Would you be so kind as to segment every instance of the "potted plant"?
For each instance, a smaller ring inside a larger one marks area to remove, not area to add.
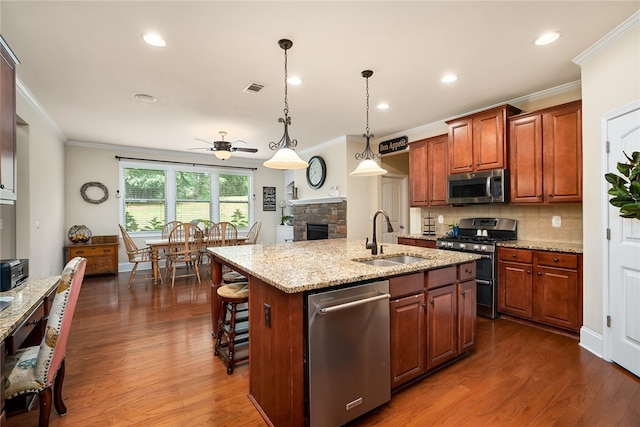
[[[282,215],[281,218],[281,225],[291,225],[290,222],[293,218],[293,216],[291,215]]]
[[[635,218],[640,220],[640,151],[634,151],[630,158],[625,152],[624,154],[628,161],[628,163],[617,162],[617,169],[620,174],[610,173],[605,174],[606,181],[610,183],[612,187],[608,190],[608,194],[613,196],[609,201],[610,204],[618,208],[620,212],[620,216],[626,218]]]

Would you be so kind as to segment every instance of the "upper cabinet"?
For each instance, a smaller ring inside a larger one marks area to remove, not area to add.
[[[449,125],[448,144],[449,170],[450,174],[496,169],[508,168],[506,163],[508,159],[507,145],[508,135],[507,118],[520,112],[520,110],[510,105],[505,105],[445,122]]]
[[[16,200],[16,194],[15,187],[16,179],[16,101],[15,68],[19,62],[9,47],[0,35],[0,199],[9,200]]]
[[[409,148],[409,175],[411,206],[436,206],[447,205],[446,199],[447,185],[447,142],[448,136],[445,134],[410,143]]]
[[[534,112],[516,116],[509,119],[510,135],[509,149],[511,204],[528,204],[533,203],[546,204],[560,202],[582,202],[582,165],[581,100]]]

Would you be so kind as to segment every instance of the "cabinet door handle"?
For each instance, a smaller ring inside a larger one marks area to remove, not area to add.
[[[514,258],[518,255],[515,253],[513,253],[512,256]]]
[[[426,304],[425,303],[421,303],[422,308],[426,309]]]
[[[526,270],[527,275],[528,274],[531,274],[531,271],[530,270]]]
[[[542,276],[542,272],[538,271],[537,274],[538,276]]]
[[[468,274],[472,273],[472,270],[468,268],[467,269],[466,267],[465,272]]]
[[[557,262],[555,263],[559,262],[559,259],[558,258],[553,258],[553,262]]]
[[[85,252],[81,250],[77,250],[76,253],[77,254],[79,255],[84,253]]]
[[[537,196],[538,198],[542,198],[544,196],[542,194],[538,194]]]
[[[547,196],[548,197],[553,197],[553,195],[549,193]]]
[[[434,299],[432,297],[430,300],[429,298],[429,302],[433,307],[434,303]]]
[[[460,292],[463,297],[466,295],[465,290],[461,290]]]

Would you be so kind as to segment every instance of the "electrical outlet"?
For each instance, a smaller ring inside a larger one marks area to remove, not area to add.
[[[271,328],[271,308],[269,304],[264,303],[264,315],[265,325],[267,328]]]
[[[556,227],[561,227],[561,216],[552,216],[552,226],[558,228]]]
[[[444,222],[444,220],[443,215],[438,215],[437,219],[439,224],[443,224]]]

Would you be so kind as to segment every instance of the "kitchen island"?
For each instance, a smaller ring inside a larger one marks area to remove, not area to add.
[[[363,242],[344,239],[327,240],[274,244],[207,248],[212,257],[212,324],[215,331],[220,308],[216,292],[222,281],[222,265],[227,266],[246,275],[249,279],[250,379],[249,397],[269,425],[282,426],[301,426],[308,423],[305,399],[305,362],[306,324],[304,304],[306,295],[313,292],[383,279],[398,280],[398,290],[414,285],[401,278],[419,278],[416,296],[425,298],[428,279],[435,290],[438,284],[456,285],[458,265],[470,266],[468,279],[475,285],[475,261],[477,255],[384,243],[383,253],[373,257]],[[424,258],[424,261],[386,266],[367,265],[359,261],[391,257],[395,255],[405,255]],[[475,311],[472,311],[472,325],[475,320]],[[268,307],[269,319],[264,318]],[[470,307],[475,307],[475,297]],[[400,290],[398,296],[406,295]],[[421,376],[419,371],[413,378]],[[430,272],[436,273],[429,279]],[[425,307],[424,302],[417,307]]]

